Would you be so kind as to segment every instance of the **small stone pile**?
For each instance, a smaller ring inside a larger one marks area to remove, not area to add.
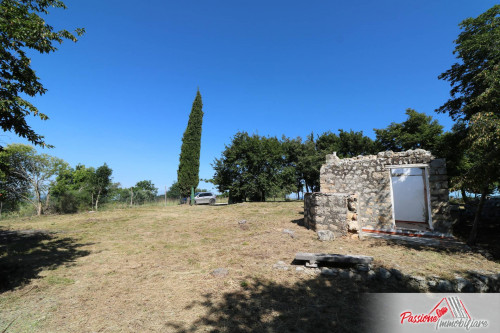
[[[423,292],[466,292],[473,293],[500,292],[500,273],[494,274],[484,272],[474,271],[467,272],[468,278],[457,275],[453,279],[448,279],[437,276],[430,276],[406,275],[396,268],[388,269],[381,267],[374,268],[371,264],[360,264],[350,268],[324,267],[307,267],[300,265],[295,268],[296,272],[312,275],[322,275],[326,277],[331,277],[343,279],[350,279],[361,283],[371,281],[377,281],[380,283],[397,283],[404,284],[416,290]],[[291,267],[283,261],[279,261],[271,267],[276,270],[288,271]]]

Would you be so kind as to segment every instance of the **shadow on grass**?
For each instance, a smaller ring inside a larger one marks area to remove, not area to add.
[[[500,261],[500,242],[497,241],[500,237],[500,223],[497,221],[494,222],[490,221],[483,221],[479,226],[478,234],[477,239],[477,245],[474,249],[479,250],[482,248],[487,250],[489,254],[493,257],[491,258],[487,255],[484,257],[490,260],[492,259],[498,262]],[[469,236],[472,225],[472,220],[465,220],[460,223],[456,223],[453,227],[453,234],[460,239],[465,242],[466,242]],[[478,251],[484,255],[484,252]]]
[[[220,301],[215,301],[212,294],[204,294],[204,301],[190,304],[187,309],[201,306],[204,310],[204,314],[194,323],[187,328],[181,324],[168,324],[169,329],[179,333],[185,333],[198,331],[207,327],[209,332],[370,332],[368,325],[363,319],[368,312],[367,305],[364,293],[389,292],[412,292],[419,291],[402,282],[373,280],[356,281],[352,279],[337,277],[312,276],[308,279],[306,274],[303,280],[293,284],[281,284],[260,279],[250,279],[246,281],[240,281],[241,290],[225,293]]]
[[[400,247],[402,246],[419,251],[425,250],[430,251],[450,254],[455,253],[464,253],[471,252],[470,248],[466,247],[464,243],[463,246],[450,246],[430,245],[414,243],[395,239],[394,240],[388,239],[370,239],[369,247],[393,247]]]
[[[307,228],[304,225],[304,218],[300,218],[300,219],[291,220],[291,223],[293,223],[299,226],[301,226],[305,228]]]
[[[61,265],[72,263],[76,259],[88,255],[90,251],[80,250],[79,248],[87,244],[78,244],[71,238],[58,238],[51,232],[29,230],[9,231],[0,229],[0,292],[10,290],[22,285],[37,277],[40,272],[45,269],[54,269]]]

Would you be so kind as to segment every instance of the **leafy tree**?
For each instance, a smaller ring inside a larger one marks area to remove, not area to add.
[[[98,210],[99,199],[103,196],[107,195],[111,185],[112,184],[111,179],[112,170],[108,167],[105,162],[103,165],[97,168],[92,176],[90,181],[90,185],[92,189],[92,198],[95,199],[95,209]]]
[[[328,131],[318,136],[316,140],[316,149],[320,155],[324,155],[321,162],[324,163],[325,157],[327,154],[331,154],[334,152],[339,152],[340,148],[340,140],[338,136],[330,131]],[[314,143],[314,138],[309,139]],[[339,155],[340,158],[340,154]]]
[[[401,123],[391,123],[386,129],[374,129],[376,136],[376,140],[380,147],[385,150],[400,151],[415,149],[426,149],[434,153],[440,142],[444,127],[440,125],[437,120],[433,120],[431,116],[427,116],[425,113],[420,113],[412,109],[407,109],[406,112],[408,119]]]
[[[454,120],[459,119],[469,120],[475,114],[479,112],[492,112],[498,115],[500,111],[500,49],[499,45],[500,35],[500,5],[496,5],[476,18],[469,18],[458,24],[462,31],[454,42],[456,46],[454,52],[461,61],[454,64],[445,72],[439,75],[439,79],[449,81],[452,88],[450,92],[451,98],[435,111],[449,114]]]
[[[294,191],[297,193],[298,198],[304,187],[304,176],[301,161],[304,155],[304,148],[301,137],[294,139],[290,139],[284,136],[283,135],[282,141],[285,157],[285,165],[290,169],[286,172],[292,172],[292,176],[288,175],[287,177],[293,177],[293,183],[289,184],[291,190],[287,194]]]
[[[246,132],[238,133],[234,136],[231,145],[227,146],[220,159],[216,159],[213,166],[216,171],[214,178],[211,182],[217,185],[220,192],[229,191],[230,202],[236,202],[248,199],[256,201],[264,201],[268,196],[286,195],[293,192],[300,193],[305,187],[306,191],[319,191],[319,179],[321,166],[325,161],[325,155],[337,151],[341,157],[350,157],[362,154],[374,153],[376,149],[373,141],[359,132],[339,130],[339,136],[330,132],[324,133],[315,141],[312,132],[303,143],[300,137],[292,139],[283,136],[281,141],[273,137],[249,136]]]
[[[158,190],[150,180],[145,180],[135,183],[137,184],[133,187],[134,197],[134,202],[138,204],[142,204],[146,202],[150,202],[155,200]]]
[[[449,81],[451,86],[450,99],[435,111],[449,114],[452,119],[462,121],[464,125],[466,134],[460,144],[468,161],[467,168],[463,170],[460,179],[461,185],[481,195],[468,243],[472,246],[476,241],[482,209],[486,195],[497,189],[500,178],[499,172],[500,158],[499,137],[500,99],[500,5],[495,5],[484,13],[475,18],[468,18],[459,24],[462,30],[455,42],[456,46],[454,52],[461,61],[454,64],[437,78]]]
[[[50,185],[59,172],[68,167],[66,162],[58,158],[50,156],[46,154],[37,154],[36,150],[31,146],[19,144],[12,144],[7,146],[4,150],[0,152],[0,162],[4,167],[5,177],[1,187],[27,202],[32,204],[36,210],[38,215],[43,214],[44,210],[48,206],[50,195]],[[42,201],[45,200],[45,205]]]
[[[357,132],[350,130],[349,132],[339,129],[339,134],[337,135],[331,132],[325,132],[317,138],[317,149],[322,156],[322,163],[324,163],[325,157],[327,154],[331,154],[336,151],[338,156],[341,158],[348,158],[360,155],[375,154],[378,150],[373,140],[366,136],[364,136],[362,131]]]
[[[239,132],[233,138],[231,145],[227,146],[221,157],[215,160],[213,165],[215,172],[213,182],[218,188],[219,192],[229,191],[229,202],[240,202],[249,199],[253,201],[265,201],[267,197],[276,193],[294,190],[294,175],[292,170],[286,165],[285,152],[281,143],[276,137],[263,137],[256,135],[249,136],[247,132]]]
[[[483,207],[487,195],[499,190],[500,180],[500,117],[492,112],[480,112],[471,116],[469,123],[467,136],[462,143],[462,146],[466,146],[466,153],[468,160],[467,168],[459,177],[459,184],[475,193],[480,193],[480,200],[476,211],[472,229],[468,239],[468,244],[471,245],[475,244],[478,232]]]
[[[356,132],[350,130],[349,132],[339,129],[339,149],[336,154],[341,158],[347,158],[354,157],[360,155],[365,155],[374,154],[378,152],[377,148],[374,141],[370,137],[364,136],[362,131]]]
[[[201,139],[203,114],[202,107],[202,99],[199,90],[198,90],[194,101],[192,107],[187,127],[182,139],[182,143],[178,171],[178,180],[180,191],[182,196],[188,196],[190,192],[191,187],[196,188],[199,182],[199,169],[200,161]]]
[[[77,212],[81,201],[84,201],[83,197],[78,190],[75,189],[74,182],[74,169],[70,168],[66,168],[68,169],[61,170],[57,176],[55,181],[52,183],[50,191],[52,193],[53,201],[53,207],[57,212],[62,213],[73,213]]]
[[[169,188],[167,192],[167,197],[173,199],[178,199],[181,197],[181,193],[178,182],[174,182]]]
[[[0,218],[3,210],[11,211],[15,210],[22,199],[22,195],[29,196],[29,191],[27,182],[17,176],[10,173],[10,165],[8,165],[8,159],[6,158],[6,154],[2,154],[0,151]],[[16,187],[17,191],[10,190]]]
[[[434,152],[434,155],[446,159],[447,165],[447,172],[450,189],[453,191],[461,191],[464,202],[468,203],[468,198],[466,192],[471,192],[471,189],[466,188],[465,183],[461,181],[461,176],[470,168],[470,157],[466,152],[467,148],[462,144],[467,135],[467,130],[465,122],[459,121],[455,123],[450,132],[445,132],[442,136]]]
[[[284,138],[283,140],[283,144],[285,151],[287,164],[295,169],[295,183],[297,194],[305,188],[306,192],[313,191],[319,191],[319,177],[321,165],[324,163],[325,158],[319,150],[314,139],[314,134],[310,133],[304,142],[300,137],[292,140]]]
[[[320,147],[321,137],[319,137],[315,143],[314,139],[314,135],[315,134],[311,133],[304,142],[302,148],[302,153],[299,158],[298,167],[302,174],[304,180],[304,184],[307,192],[316,192],[320,190],[320,171],[321,165],[325,163],[325,159],[326,153]]]
[[[86,167],[80,164],[74,169],[69,168],[60,172],[51,187],[51,192],[54,196],[55,200],[55,207],[57,211],[65,213],[70,213],[90,207],[97,210],[99,204],[110,192],[113,186],[111,179],[112,170],[105,163],[96,169],[92,167]]]
[[[108,196],[110,199],[110,201],[117,202],[122,202],[126,203],[130,202],[130,189],[126,188],[122,188],[120,183],[112,183],[109,190]]]
[[[26,116],[31,114],[43,120],[49,119],[46,115],[39,112],[37,108],[22,96],[33,97],[44,94],[46,90],[32,68],[30,59],[25,51],[31,50],[41,53],[50,53],[57,50],[56,45],[61,43],[66,39],[76,42],[76,36],[80,36],[84,33],[84,29],[76,29],[74,35],[66,30],[54,31],[53,27],[45,23],[45,17],[49,12],[49,7],[60,8],[66,8],[63,2],[59,0],[1,0],[0,5],[0,120],[0,127],[5,131],[13,131],[18,135],[27,139],[33,144],[45,146],[44,137],[36,133],[26,122]]]
[[[312,134],[305,143],[306,147],[306,152],[303,165],[307,172],[304,173],[306,177],[306,187],[309,187],[311,191],[319,191],[320,187],[319,182],[321,165],[325,163],[325,159],[326,155],[336,152],[340,158],[348,158],[360,155],[374,154],[378,151],[378,147],[372,139],[363,135],[362,131],[356,132],[352,130],[346,131],[339,129],[338,135],[329,131],[318,136],[315,143]]]

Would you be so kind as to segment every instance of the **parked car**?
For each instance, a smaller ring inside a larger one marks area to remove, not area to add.
[[[198,192],[200,193],[196,193],[194,199],[194,204],[198,205],[199,204],[207,204],[214,205],[216,200],[216,195],[210,192]]]

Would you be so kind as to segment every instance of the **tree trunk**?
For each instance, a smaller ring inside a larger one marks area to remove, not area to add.
[[[95,207],[96,212],[98,209],[98,204],[101,191],[102,190],[99,190],[96,198]]]
[[[35,188],[36,203],[37,215],[39,216],[43,214],[43,208],[41,199],[41,195],[39,189],[37,188]]]
[[[37,205],[37,215],[40,216],[43,214],[42,202],[40,200]]]
[[[473,224],[467,243],[469,245],[475,245],[476,243],[478,232],[480,222],[483,208],[487,192],[488,192],[488,188],[489,187],[485,186],[482,191],[481,196],[478,207],[477,207]]]
[[[50,194],[50,189],[47,193],[47,194],[45,202],[45,208],[43,209],[47,210],[49,208]]]
[[[130,206],[134,205],[133,204],[133,198],[134,192],[133,194],[133,189],[130,190],[131,194]]]
[[[0,201],[0,219],[2,214],[3,203],[4,202]]]
[[[465,189],[463,187],[459,190],[461,190],[462,200],[463,198],[464,204],[468,204],[469,201],[467,196],[466,193]]]

